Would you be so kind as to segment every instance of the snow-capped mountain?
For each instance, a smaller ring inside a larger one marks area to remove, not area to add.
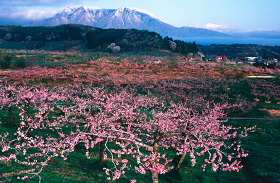
[[[129,8],[125,7],[117,9],[108,9],[92,8],[84,6],[72,8],[70,7],[66,8],[52,17],[32,24],[38,26],[54,26],[64,24],[78,24],[89,25],[94,27],[105,28],[112,28],[131,29],[133,28],[141,30],[147,30],[157,32],[163,36],[182,37],[224,37],[229,35],[218,32],[200,28],[184,27],[176,27],[166,23],[157,18],[148,12],[147,11],[134,8]]]

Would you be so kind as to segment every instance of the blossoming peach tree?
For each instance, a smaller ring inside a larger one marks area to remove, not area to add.
[[[133,95],[125,91],[109,93],[102,88],[79,87],[49,88],[37,88],[29,89],[25,87],[1,87],[1,107],[15,105],[21,110],[20,117],[20,126],[14,134],[5,133],[0,135],[2,153],[0,157],[0,161],[11,162],[33,167],[32,169],[13,172],[1,173],[0,178],[16,177],[20,179],[25,179],[40,175],[44,168],[53,157],[60,157],[66,160],[69,153],[74,152],[78,144],[84,144],[86,151],[85,155],[90,159],[92,151],[98,151],[100,166],[104,166],[103,161],[110,161],[111,165],[103,168],[109,181],[118,179],[128,171],[132,171],[142,174],[151,174],[152,182],[157,183],[159,174],[163,174],[173,169],[179,169],[188,153],[193,167],[198,156],[205,156],[204,162],[201,166],[203,170],[210,166],[213,171],[220,169],[224,171],[238,171],[241,167],[239,158],[248,156],[240,146],[240,142],[235,139],[237,135],[245,137],[252,128],[246,129],[235,128],[225,125],[225,121],[217,120],[224,115],[224,109],[228,106],[216,104],[213,108],[205,108],[201,113],[190,108],[184,103],[175,103],[171,101],[168,105],[161,102],[158,98],[144,95]],[[178,163],[173,167],[172,158],[165,154],[166,150],[171,150],[181,157]],[[33,113],[28,113],[28,109],[32,108]]]

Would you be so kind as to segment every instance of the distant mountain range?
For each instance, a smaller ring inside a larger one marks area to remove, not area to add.
[[[201,28],[185,27],[176,27],[166,23],[157,18],[146,11],[133,8],[129,8],[125,7],[117,9],[107,9],[91,8],[83,6],[82,7],[66,8],[52,17],[44,20],[33,23],[32,26],[55,26],[63,24],[79,24],[88,25],[105,29],[111,28],[120,29],[131,29],[133,28],[141,30],[147,30],[156,32],[162,35],[162,36],[181,37],[181,38],[186,37],[230,37],[229,35],[215,31],[210,30]]]
[[[264,38],[279,39],[280,37],[280,30],[256,30],[254,31],[238,32],[234,32],[229,34],[236,37],[247,38]],[[280,42],[279,43],[280,45]]]

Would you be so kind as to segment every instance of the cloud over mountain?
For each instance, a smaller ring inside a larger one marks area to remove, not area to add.
[[[78,3],[82,1],[80,0],[47,0],[1,0],[0,3],[1,6],[54,6],[66,4],[73,3]]]
[[[15,9],[9,10],[11,9],[0,8],[0,25],[12,25],[10,24],[17,25],[30,25],[32,22],[45,19],[55,15],[56,12],[51,10],[44,10],[46,11],[38,10],[25,10]]]
[[[210,23],[209,23],[205,25],[204,28],[216,31],[223,32],[228,32],[232,30],[233,30],[233,28],[227,25],[221,25]]]
[[[51,17],[51,16],[55,15],[55,12],[50,10],[43,11],[37,10],[28,10],[24,11],[16,11],[9,13],[4,13],[6,12],[0,13],[1,16],[4,16],[8,18],[19,18],[23,19],[30,20],[34,21]]]

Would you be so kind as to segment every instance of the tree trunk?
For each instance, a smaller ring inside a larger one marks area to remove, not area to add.
[[[156,162],[157,164],[156,158],[158,154],[159,149],[160,141],[162,137],[163,136],[159,133],[157,133],[153,147],[154,159],[152,163],[152,168],[156,166]],[[158,177],[158,173],[159,172],[151,171],[152,175],[152,182],[154,183],[158,183],[159,181]]]
[[[28,115],[29,103],[25,103],[24,110],[25,119],[29,118],[28,117]]]
[[[14,124],[13,115],[12,110],[12,106],[10,106],[8,110],[9,111],[10,125],[13,126]]]
[[[220,168],[218,168],[216,175],[216,183],[220,183],[220,178],[219,180],[220,172]]]
[[[185,151],[184,151],[179,160],[179,161],[174,170],[177,171],[179,170],[186,156],[187,152]]]
[[[159,182],[158,177],[158,172],[152,172],[152,182],[154,183],[158,183]]]
[[[104,162],[104,149],[103,142],[98,142],[99,150],[99,165],[102,166]]]

